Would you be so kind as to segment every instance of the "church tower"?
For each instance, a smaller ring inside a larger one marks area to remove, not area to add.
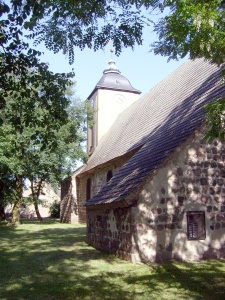
[[[102,137],[105,135],[116,119],[118,115],[134,102],[138,99],[141,92],[137,89],[133,88],[128,79],[122,75],[111,56],[111,58],[107,68],[103,71],[103,75],[89,96],[88,100],[94,110],[94,124],[92,128],[88,128],[87,147],[87,154],[91,155],[94,151]]]

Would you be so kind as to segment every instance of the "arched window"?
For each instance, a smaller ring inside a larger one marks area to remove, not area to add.
[[[111,171],[110,169],[107,173],[107,183],[113,176],[112,169]]]
[[[86,184],[86,201],[88,201],[91,197],[91,178],[88,178]]]

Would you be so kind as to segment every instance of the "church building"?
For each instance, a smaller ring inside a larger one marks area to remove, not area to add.
[[[112,59],[111,59],[101,78],[88,98],[94,110],[94,126],[88,129],[87,150],[89,157],[87,164],[81,167],[63,183],[61,199],[61,222],[78,222],[87,224],[87,242],[95,248],[134,262],[163,262],[171,259],[186,260],[196,260],[208,258],[225,258],[225,146],[219,140],[209,144],[204,138],[205,128],[205,105],[213,100],[225,96],[224,84],[221,84],[221,69],[201,59],[186,62],[169,76],[140,98],[140,91],[134,88],[126,77],[122,75]]]

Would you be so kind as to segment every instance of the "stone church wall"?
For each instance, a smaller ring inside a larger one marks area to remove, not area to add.
[[[132,216],[132,207],[126,208],[125,206],[124,208],[120,208],[101,210],[92,210],[88,209],[87,222],[87,240],[88,244],[93,246],[97,249],[110,253],[114,254],[123,259],[127,260],[131,260],[132,246],[132,238],[134,227],[135,229],[134,219]]]
[[[115,254],[123,259],[127,259],[136,262],[163,262],[172,259],[192,261],[201,259],[225,257],[225,168],[224,164],[225,156],[225,146],[219,142],[208,145],[202,138],[201,131],[192,136],[163,163],[135,192],[131,199],[138,195],[137,203],[131,207],[119,208],[108,208],[104,206],[97,208],[88,207],[87,226],[87,235],[88,243],[100,250]],[[187,212],[200,212],[204,214],[205,235],[203,239],[188,240]]]
[[[193,260],[197,260],[207,258],[216,258],[225,257],[225,168],[224,164],[225,158],[225,150],[224,145],[219,142],[214,142],[212,145],[206,144],[200,132],[194,140],[190,138],[156,173],[154,177],[149,179],[140,192],[138,204],[135,210],[135,217],[137,228],[134,239],[137,251],[132,256],[132,261],[165,261],[170,259]],[[204,239],[196,240],[189,240],[187,237],[187,212],[200,212],[205,215],[205,227],[206,235]]]

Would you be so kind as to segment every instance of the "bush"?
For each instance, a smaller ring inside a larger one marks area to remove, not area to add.
[[[50,214],[51,218],[60,218],[60,203],[56,201],[55,202],[54,201],[50,207]]]

